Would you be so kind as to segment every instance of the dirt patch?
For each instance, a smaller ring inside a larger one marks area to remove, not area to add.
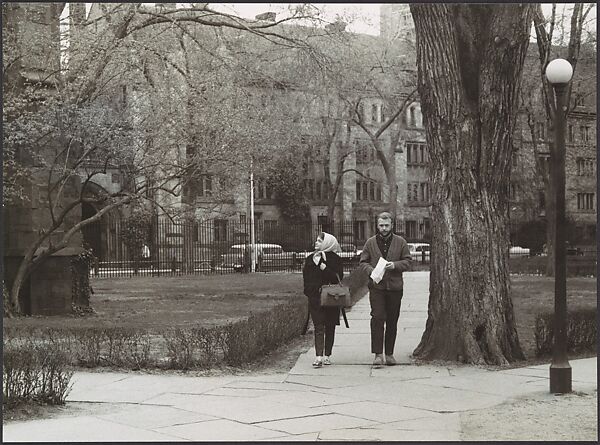
[[[564,395],[541,394],[512,400],[492,408],[464,413],[461,414],[461,440],[472,441],[532,440],[541,441],[591,441],[596,442],[598,438],[598,409],[597,390],[592,393],[573,393]]]

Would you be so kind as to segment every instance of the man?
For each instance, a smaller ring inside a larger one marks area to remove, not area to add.
[[[387,261],[383,278],[377,284],[369,277],[369,296],[371,308],[371,349],[375,356],[373,364],[377,368],[384,364],[383,352],[385,347],[385,365],[392,366],[397,364],[393,354],[397,331],[397,325],[403,293],[403,279],[402,272],[412,269],[412,259],[406,240],[392,232],[392,217],[390,213],[384,212],[378,215],[377,223],[378,233],[366,241],[360,259],[360,267],[370,275],[381,257]]]

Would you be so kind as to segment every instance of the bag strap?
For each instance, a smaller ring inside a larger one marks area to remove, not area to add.
[[[349,328],[349,326],[345,310],[344,306],[343,308],[342,306],[341,310],[345,324],[346,328]]]

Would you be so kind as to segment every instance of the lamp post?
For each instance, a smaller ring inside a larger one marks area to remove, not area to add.
[[[250,163],[250,219],[251,225],[250,229],[251,233],[250,235],[251,249],[251,271],[253,274],[256,270],[256,257],[255,234],[255,229],[254,206],[254,185],[253,162],[253,158],[251,158]]]
[[[552,357],[552,362],[550,366],[550,393],[568,393],[572,391],[572,372],[567,355],[567,319],[566,286],[565,199],[565,135],[567,106],[566,101],[566,94],[573,72],[571,64],[563,59],[555,59],[548,64],[545,73],[555,92],[556,102],[554,125],[554,141],[551,154],[551,179],[554,184],[555,218],[554,257],[555,280],[554,319],[554,341]]]

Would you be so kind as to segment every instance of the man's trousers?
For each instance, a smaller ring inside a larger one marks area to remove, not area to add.
[[[403,293],[403,290],[389,290],[369,289],[369,295],[371,310],[371,341],[372,353],[378,354],[382,354],[385,346],[385,355],[393,355],[397,331],[397,326]]]

